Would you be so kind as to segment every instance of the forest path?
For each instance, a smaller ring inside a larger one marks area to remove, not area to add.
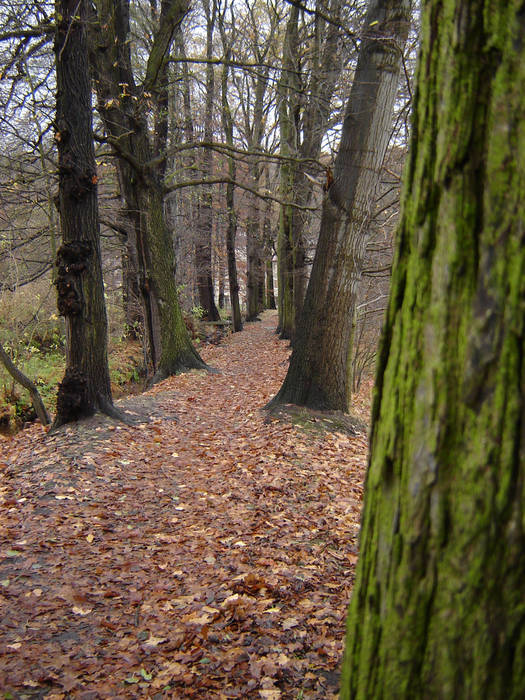
[[[193,372],[166,380],[147,393],[118,403],[136,415],[146,411],[152,418],[132,428],[101,417],[65,428],[50,438],[38,425],[0,444],[0,688],[14,697],[79,698],[330,698],[336,694],[347,604],[354,573],[360,504],[366,454],[366,435],[308,434],[284,423],[266,421],[261,409],[279,387],[286,370],[288,346],[275,335],[276,314],[268,313],[217,347],[205,348],[202,356],[221,373]]]

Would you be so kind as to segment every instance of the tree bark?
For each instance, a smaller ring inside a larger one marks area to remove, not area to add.
[[[299,67],[297,63],[299,39],[298,34],[299,6],[291,5],[283,43],[283,53],[281,74],[277,89],[278,97],[278,110],[280,134],[280,152],[283,157],[280,168],[280,195],[285,204],[281,205],[280,212],[277,250],[278,256],[278,308],[279,316],[278,331],[281,339],[292,339],[295,333],[295,326],[293,284],[293,275],[295,254],[294,245],[294,210],[292,205],[294,194],[294,168],[291,158],[297,155],[298,146],[297,125],[294,119],[295,108],[300,95],[299,74]]]
[[[101,264],[97,195],[97,177],[92,132],[91,88],[86,33],[87,8],[84,0],[57,0],[56,7],[57,25],[55,43],[57,86],[55,139],[58,147],[59,203],[62,234],[62,244],[57,253],[57,274],[58,312],[66,318],[66,371],[57,395],[57,411],[52,427],[52,431],[64,424],[91,415],[97,410],[116,416],[118,412],[113,408],[107,354],[107,324]]]
[[[233,155],[227,157],[229,181],[226,185],[226,195],[227,225],[226,240],[228,275],[232,318],[232,327],[234,332],[240,332],[243,327],[239,296],[239,288],[235,247],[237,224],[237,217],[235,207],[234,183],[236,176],[236,164]],[[231,58],[231,45],[224,28],[223,16],[219,17],[219,22],[225,57],[222,73],[221,87],[222,109],[221,114],[222,124],[226,142],[232,148],[234,144],[233,133],[233,121],[228,98],[228,78],[229,68],[228,63]]]
[[[92,61],[95,71],[98,108],[116,155],[122,190],[136,242],[140,286],[153,382],[158,381],[170,375],[186,369],[207,367],[192,344],[184,323],[178,299],[175,278],[175,264],[172,237],[167,225],[164,207],[164,195],[165,141],[161,152],[154,154],[148,131],[146,108],[149,100],[155,100],[158,95],[162,106],[164,98],[164,86],[158,82],[165,76],[165,68],[174,34],[187,9],[184,0],[164,0],[161,5],[159,28],[154,39],[146,68],[146,74],[140,89],[136,84],[132,68],[129,40],[129,0],[97,0],[98,21],[92,34]],[[161,146],[157,133],[157,149]]]
[[[218,235],[216,255],[218,282],[218,307],[221,311],[225,309],[225,274],[226,270],[224,257],[225,247],[225,241],[222,234]]]
[[[273,249],[272,220],[272,202],[268,199],[265,209],[263,227],[264,249],[265,283],[265,300],[264,304],[267,309],[276,309],[275,295],[274,290],[273,261]],[[269,169],[266,167],[266,188],[269,192],[271,186]]]
[[[178,228],[175,240],[178,254],[176,258],[177,264],[177,282],[188,288],[187,293],[188,297],[191,301],[190,308],[199,304],[196,280],[195,249],[199,227],[198,208],[199,188],[187,188],[178,193],[179,201],[179,216],[182,223]],[[180,59],[178,67],[178,87],[179,97],[177,106],[182,122],[181,134],[183,142],[188,145],[195,143],[195,132],[192,108],[192,95],[189,66],[187,59],[185,44],[185,34],[179,25],[175,37],[175,43],[176,61]],[[197,163],[196,155],[191,149],[187,149],[184,153],[177,158],[177,169],[183,179],[192,180],[200,169]]]
[[[213,194],[212,185],[203,185],[199,206],[199,228],[196,241],[196,271],[200,305],[204,311],[204,319],[211,321],[217,321],[221,319],[214,299],[214,286],[212,276],[212,243],[213,221]],[[215,79],[214,66],[211,61],[213,57],[213,37],[217,13],[217,5],[216,0],[203,0],[203,5],[206,17],[207,29],[207,43],[206,90],[204,132],[204,140],[208,143],[213,142],[213,108],[215,93]],[[203,156],[203,170],[206,178],[211,178],[213,173],[213,151],[209,148],[205,148]]]
[[[355,76],[347,106],[339,151],[334,165],[334,181],[328,188],[323,204],[320,235],[288,372],[280,391],[270,404],[293,403],[319,409],[348,410],[350,390],[351,329],[356,297],[356,291],[366,247],[368,225],[384,156],[388,142],[393,105],[397,89],[401,57],[409,26],[409,0],[371,0],[364,22],[363,36]]]
[[[523,116],[525,112],[525,17],[521,0],[429,0],[426,4],[414,111],[411,153],[406,176],[391,294],[379,360],[361,541],[361,555],[349,616],[341,698],[525,698],[525,615],[522,596],[525,577],[525,524],[522,516],[525,487],[525,169],[523,154]]]
[[[281,196],[288,203],[281,206],[278,245],[279,303],[279,333],[282,338],[293,340],[303,304],[308,281],[306,233],[311,218],[305,208],[311,204],[313,192],[312,180],[307,177],[314,161],[320,159],[322,140],[326,132],[331,113],[332,97],[344,63],[340,45],[341,30],[337,23],[343,3],[339,0],[330,0],[329,11],[335,22],[327,23],[320,15],[316,14],[312,33],[309,63],[301,66],[299,59],[302,42],[299,30],[299,6],[291,7],[283,45],[283,59],[281,76],[278,87],[279,103],[279,123],[281,138],[281,155],[288,159],[282,163],[280,175]],[[302,76],[308,76],[307,84]]]
[[[276,306],[274,290],[273,263],[272,259],[269,253],[266,262],[266,307],[273,310],[276,309]]]
[[[263,243],[261,213],[261,201],[258,195],[250,193],[248,206],[249,214],[246,224],[247,279],[246,316],[246,321],[255,321],[263,310],[264,286],[264,276]],[[264,102],[268,80],[267,71],[262,71],[258,74],[255,89],[255,95],[252,126],[249,142],[249,149],[260,150],[264,129]],[[261,168],[257,159],[253,158],[250,163],[249,170],[252,188],[256,191],[260,189]]]
[[[264,270],[262,250],[263,246],[261,228],[261,213],[259,196],[250,193],[249,200],[249,217],[246,223],[247,254],[246,313],[246,321],[256,321],[263,308],[260,288],[264,288]],[[260,171],[257,163],[252,163],[250,169],[252,187],[257,190],[259,187]]]
[[[253,8],[249,11],[250,41],[249,51],[253,59],[260,67],[249,75],[246,104],[241,103],[241,109],[244,119],[244,130],[248,151],[260,152],[266,127],[268,110],[267,95],[269,76],[269,55],[278,24],[278,14],[272,6],[268,6],[268,15],[263,22],[261,17]],[[248,214],[246,224],[246,246],[247,268],[246,301],[246,321],[256,321],[263,308],[264,286],[263,242],[262,235],[260,197],[252,192],[248,197]],[[250,186],[254,192],[258,192],[260,187],[261,168],[260,157],[253,155],[248,159],[249,167]]]

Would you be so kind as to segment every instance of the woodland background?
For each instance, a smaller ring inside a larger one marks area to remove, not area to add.
[[[98,108],[126,110],[126,101],[145,101],[149,136],[165,185],[164,207],[175,250],[177,293],[195,343],[216,339],[233,325],[218,323],[231,317],[226,237],[231,236],[243,316],[251,319],[265,308],[275,308],[278,291],[278,241],[286,200],[296,201],[301,234],[294,233],[294,266],[306,280],[317,242],[321,202],[337,149],[344,106],[353,79],[366,3],[335,0],[304,6],[295,14],[295,54],[290,57],[285,46],[291,6],[285,2],[214,2],[194,3],[174,35],[167,63],[153,91],[139,94],[164,8],[153,2],[129,2],[129,42],[134,86],[121,82],[118,94],[108,98],[98,95]],[[52,412],[57,384],[63,374],[64,324],[56,309],[56,252],[61,245],[57,197],[57,127],[54,113],[55,81],[51,26],[54,8],[49,4],[12,2],[2,6],[1,58],[0,251],[0,340],[14,362],[35,382]],[[140,390],[148,373],[144,319],[139,290],[129,275],[132,233],[110,135],[95,109],[94,124],[105,297],[109,320],[111,377],[114,393]],[[405,158],[416,46],[417,18],[414,14],[414,32],[406,47],[388,149],[367,235],[366,260],[359,285],[353,355],[353,390],[371,373],[386,299],[392,254],[392,233],[398,216],[400,176]],[[6,430],[35,417],[30,399],[0,367],[1,397],[0,421]],[[281,337],[291,337],[294,328],[281,326]]]

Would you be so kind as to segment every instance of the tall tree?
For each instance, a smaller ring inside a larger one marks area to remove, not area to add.
[[[371,0],[364,22],[358,61],[344,120],[340,148],[335,162],[333,182],[329,183],[323,205],[320,233],[311,275],[301,315],[289,369],[283,385],[270,404],[291,403],[323,409],[348,410],[351,387],[351,334],[358,282],[366,249],[366,233],[380,172],[388,142],[403,48],[409,30],[410,0]]]
[[[97,178],[93,143],[91,89],[86,32],[87,6],[84,0],[56,0],[56,33],[55,44],[57,87],[55,139],[58,147],[59,197],[62,244],[57,253],[57,275],[58,311],[66,320],[66,371],[57,395],[57,412],[52,428],[55,429],[68,422],[91,415],[97,410],[113,415],[119,415],[112,403],[107,354],[107,325],[101,265],[97,196]]]
[[[278,108],[280,131],[280,150],[282,158],[280,169],[280,195],[286,204],[281,205],[278,241],[278,287],[279,333],[282,338],[292,339],[295,331],[293,284],[294,255],[293,224],[293,167],[291,158],[297,155],[298,124],[296,122],[297,108],[300,92],[300,77],[298,61],[299,35],[298,27],[299,17],[299,4],[291,4],[283,42],[283,53],[281,74],[278,85]]]
[[[379,360],[358,574],[350,609],[341,698],[422,697],[520,698],[525,696],[525,615],[522,596],[525,573],[525,525],[523,517],[525,482],[525,163],[523,156],[525,116],[525,19],[522,0],[426,0],[424,11],[422,46],[414,111],[412,148],[407,172],[390,301]]]
[[[261,6],[253,3],[247,5],[246,19],[248,40],[247,45],[247,54],[257,67],[243,74],[245,96],[240,105],[244,123],[244,137],[246,141],[247,150],[255,153],[248,161],[248,173],[252,192],[248,193],[246,229],[246,250],[247,268],[246,291],[246,321],[256,320],[264,306],[264,245],[262,223],[261,199],[258,193],[261,188],[262,167],[260,154],[266,127],[268,114],[273,103],[269,97],[270,58],[274,39],[278,28],[279,16],[273,5]]]
[[[199,229],[197,233],[195,247],[197,283],[200,304],[204,312],[204,318],[211,321],[220,321],[220,315],[216,306],[214,296],[214,287],[212,273],[213,186],[203,184],[201,196],[199,202]],[[213,127],[215,90],[215,68],[212,61],[213,57],[213,41],[218,9],[216,0],[203,0],[202,4],[206,19],[206,81],[204,128],[204,141],[208,144],[213,141]],[[207,178],[211,178],[213,171],[213,152],[211,148],[205,147],[203,153],[203,170]]]
[[[229,181],[226,185],[226,200],[227,220],[226,243],[230,300],[232,313],[232,327],[234,332],[241,331],[243,327],[240,306],[238,277],[235,246],[237,226],[237,214],[235,208],[235,191],[236,163],[233,153],[229,153],[227,157]],[[221,100],[222,104],[221,117],[226,144],[233,149],[234,143],[234,130],[233,119],[228,96],[228,86],[229,64],[231,60],[233,33],[233,27],[229,34],[225,31],[224,12],[220,14],[219,23],[224,54],[224,62],[222,70],[221,87]]]
[[[186,50],[187,33],[179,26],[175,34],[174,51],[175,85],[179,88],[175,92],[173,104],[174,120],[179,126],[171,130],[172,146],[176,148],[182,144],[187,148],[178,155],[173,166],[180,176],[187,180],[194,180],[198,169],[196,152],[191,146],[196,142],[196,131],[194,121],[192,82]],[[195,272],[196,255],[195,246],[199,224],[197,213],[200,188],[191,187],[176,193],[178,197],[176,211],[180,224],[175,226],[176,276],[177,282],[184,287],[188,284],[187,295],[192,307],[200,303]]]
[[[273,263],[274,251],[274,235],[272,229],[272,217],[273,203],[269,198],[266,202],[264,215],[263,228],[264,251],[265,263],[265,307],[269,309],[276,309],[274,285]],[[271,183],[270,168],[268,164],[265,169],[266,187],[266,191],[271,191]]]
[[[334,92],[348,52],[341,47],[341,17],[344,4],[341,0],[330,0],[325,15],[324,2],[317,2],[313,20],[305,25],[301,21],[300,4],[292,4],[283,41],[282,69],[278,87],[279,120],[282,162],[280,173],[281,198],[287,203],[281,205],[278,244],[279,302],[279,331],[282,338],[294,339],[296,326],[304,300],[307,281],[307,230],[310,222],[309,209],[313,193],[313,175],[317,175],[320,168],[313,169],[311,165],[320,158],[322,142],[330,121]]]
[[[173,240],[167,224],[164,206],[164,180],[166,161],[166,130],[164,122],[168,117],[165,109],[167,64],[174,36],[187,10],[186,0],[163,0],[160,7],[159,19],[147,59],[144,80],[137,81],[133,68],[129,37],[130,29],[129,0],[97,0],[91,40],[91,54],[96,76],[98,106],[110,143],[116,153],[122,192],[126,204],[133,244],[137,251],[138,271],[153,378],[158,380],[184,369],[206,367],[193,346],[183,321],[175,284]],[[148,127],[148,111],[151,104],[156,104],[157,130],[153,140]]]

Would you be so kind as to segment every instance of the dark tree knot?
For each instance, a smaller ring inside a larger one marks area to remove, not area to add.
[[[64,423],[78,420],[91,415],[94,413],[94,407],[89,399],[88,388],[88,381],[84,373],[78,367],[71,367],[66,369],[64,380],[60,383],[57,396],[57,415],[61,416]]]
[[[92,253],[92,244],[87,241],[75,241],[61,245],[57,253],[57,279],[55,283],[58,296],[57,305],[60,315],[67,316],[81,314],[84,302],[80,275],[87,268],[88,260]]]
[[[59,163],[59,173],[64,195],[75,200],[80,200],[95,189],[98,181],[98,179],[95,171],[89,168],[83,168],[77,163],[76,163],[72,154],[68,149],[60,148],[61,144],[59,142],[59,150],[60,154]]]

